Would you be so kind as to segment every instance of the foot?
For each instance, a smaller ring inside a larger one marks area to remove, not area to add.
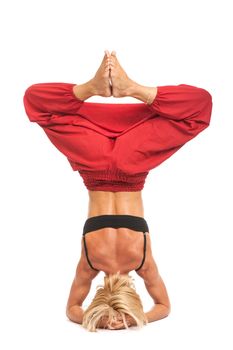
[[[110,97],[112,94],[110,82],[110,75],[109,77],[110,70],[109,72],[110,66],[110,55],[109,51],[105,50],[105,54],[103,58],[102,62],[94,77],[91,81],[93,91],[93,95],[99,95],[105,97]]]
[[[122,97],[129,96],[131,93],[131,89],[134,82],[129,78],[124,70],[121,66],[116,56],[116,52],[112,51],[109,63],[110,65],[110,76],[112,88],[112,95],[115,97]]]

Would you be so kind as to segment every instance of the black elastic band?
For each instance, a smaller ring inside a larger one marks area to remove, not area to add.
[[[118,228],[123,227],[131,229],[137,231],[143,232],[144,237],[144,241],[143,258],[141,263],[139,267],[134,271],[138,271],[143,265],[145,260],[146,252],[146,232],[149,232],[149,228],[146,220],[142,217],[130,215],[98,215],[100,216],[89,217],[85,222],[83,229],[83,238],[86,257],[89,265],[93,270],[100,271],[93,267],[90,260],[88,256],[87,246],[85,236],[89,232],[91,232],[102,228],[109,227]]]
[[[83,235],[84,246],[85,250],[86,257],[89,265],[93,270],[100,271],[96,269],[95,269],[91,263],[89,258],[88,255],[86,242],[85,237],[85,235]]]
[[[134,270],[137,271],[143,266],[145,260],[146,252],[146,232],[143,232],[144,236],[144,244],[143,257],[142,261],[140,265],[137,269]]]
[[[149,228],[147,223],[145,219],[142,217],[130,215],[98,215],[100,216],[96,216],[88,218],[85,223],[83,229],[83,235],[89,232],[97,230],[105,227],[109,227],[118,228],[123,227],[131,229],[137,231],[149,232]]]

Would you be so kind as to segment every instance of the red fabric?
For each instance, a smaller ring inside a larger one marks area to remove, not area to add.
[[[163,86],[158,86],[157,95],[150,106],[143,102],[135,103],[98,103],[79,100],[74,94],[73,88],[76,84],[55,82],[57,83],[40,83],[29,86],[25,92],[23,100],[26,113],[30,121],[36,123],[41,126],[54,146],[67,157],[73,170],[79,172],[88,190],[111,191],[139,191],[143,189],[146,177],[151,169],[156,167],[172,155],[187,142],[209,126],[212,109],[212,96],[206,89],[184,84]]]

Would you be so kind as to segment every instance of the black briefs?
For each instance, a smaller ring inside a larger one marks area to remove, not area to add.
[[[144,238],[144,242],[143,257],[140,266],[134,271],[138,271],[142,267],[145,260],[146,252],[146,232],[149,232],[149,228],[146,220],[142,217],[130,215],[98,215],[100,216],[89,217],[85,222],[83,229],[83,237],[85,252],[88,263],[93,270],[100,271],[93,267],[89,259],[88,254],[86,241],[84,236],[89,232],[94,231],[99,229],[107,227],[118,228],[122,227],[137,231],[143,232]]]

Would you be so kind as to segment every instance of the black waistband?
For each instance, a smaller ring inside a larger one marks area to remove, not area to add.
[[[114,215],[101,215],[88,218],[85,222],[83,228],[83,235],[84,235],[89,232],[97,230],[103,228],[107,227],[118,228],[123,227],[142,232],[149,232],[149,228],[146,220],[142,217],[130,215],[121,215],[118,214]]]

